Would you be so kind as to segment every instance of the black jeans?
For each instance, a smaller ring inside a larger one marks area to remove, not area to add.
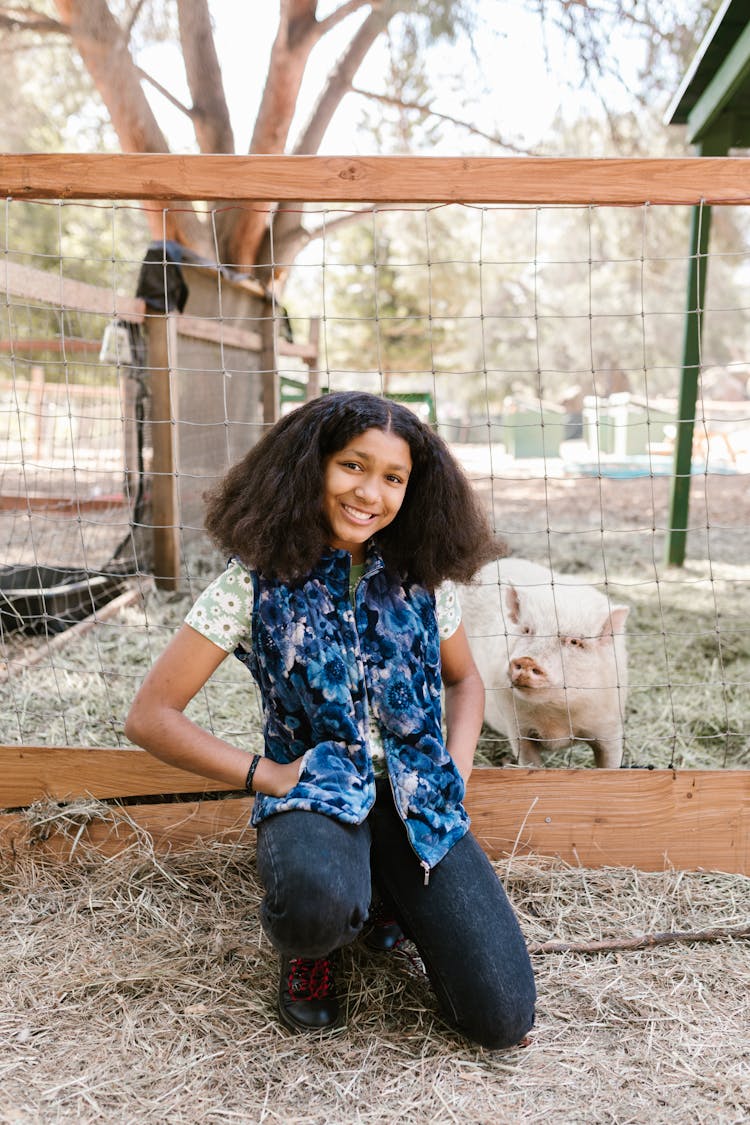
[[[490,1049],[517,1044],[533,1025],[536,992],[530,960],[518,922],[497,875],[474,836],[468,832],[430,873],[428,886],[394,805],[388,781],[378,781],[376,803],[363,825],[345,825],[328,816],[306,811],[292,811],[271,816],[258,827],[258,870],[267,892],[261,908],[262,924],[272,943],[285,956],[320,958],[355,940],[368,917],[373,882],[417,947],[446,1018],[466,1037]]]

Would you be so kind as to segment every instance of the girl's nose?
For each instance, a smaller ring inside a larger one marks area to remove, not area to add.
[[[368,479],[358,481],[354,491],[356,496],[361,499],[368,502],[372,502],[377,497],[375,483]]]

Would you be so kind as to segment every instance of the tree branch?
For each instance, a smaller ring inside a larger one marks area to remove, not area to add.
[[[64,24],[50,17],[45,17],[33,9],[10,7],[3,5],[0,9],[0,27],[6,28],[13,31],[28,31],[45,34],[50,33],[69,34],[69,28]]]
[[[287,273],[291,263],[303,248],[316,239],[328,237],[334,232],[346,227],[360,222],[367,216],[387,208],[369,205],[337,215],[335,219],[329,220],[314,227],[310,228],[304,226],[300,217],[304,212],[286,210],[282,233],[282,241],[277,241],[277,231],[274,227],[274,257],[277,263],[283,263],[277,267],[277,277],[280,271]],[[294,224],[290,221],[293,213],[298,217]]]
[[[55,0],[58,11],[107,110],[123,151],[150,153],[169,151],[166,139],[146,98],[141,82],[141,74],[132,57],[123,31],[104,0]],[[149,225],[153,236],[173,238],[200,250],[204,249],[200,225],[194,212],[188,208],[178,210],[170,209],[161,201],[155,201],[160,209],[147,208]]]
[[[279,26],[272,46],[262,100],[259,108],[249,149],[250,153],[279,153],[284,152],[308,58],[321,33],[315,17],[318,0],[281,0]],[[268,216],[272,208],[271,202],[255,204],[232,218],[226,210],[217,215],[217,232],[222,260],[234,261],[237,265],[253,263],[268,232]]]
[[[316,0],[281,0],[281,11],[279,25],[271,50],[266,81],[249,149],[250,153],[279,153],[284,151],[308,57],[319,36],[315,16]]]
[[[374,42],[385,28],[397,9],[397,4],[390,4],[387,12],[380,7],[373,8],[355,33],[346,50],[329,76],[324,89],[313,111],[307,126],[293,150],[294,155],[316,153],[334,113],[346,93],[350,91],[355,74]],[[301,227],[295,206],[283,202],[276,210],[273,219],[274,248],[302,247],[305,243],[300,234]],[[271,257],[264,252],[269,248],[265,243],[261,250],[261,257]]]
[[[440,112],[430,107],[417,103],[412,103],[391,95],[380,94],[351,85],[351,92],[375,101],[409,111],[414,111],[420,114],[423,118],[432,117],[448,122],[461,128],[472,134],[487,140],[504,148],[522,155],[527,155],[529,150],[505,141],[499,136],[485,132],[465,121]]]
[[[149,84],[177,109],[187,117],[192,120],[194,116],[194,110],[183,103],[154,78],[140,67],[136,67],[138,73],[142,80]]]
[[[129,42],[135,25],[145,4],[145,0],[138,0],[124,29],[127,41]]]
[[[234,140],[224,88],[223,78],[216,50],[211,20],[207,0],[177,0],[180,38],[187,79],[193,103],[192,117],[200,151],[206,153],[233,153]]]
[[[641,935],[636,937],[607,939],[585,942],[567,942],[553,941],[528,944],[529,953],[583,952],[605,952],[625,950],[640,950],[671,943],[685,943],[743,939],[750,937],[750,926],[745,926],[738,929],[727,929],[719,928],[690,932],[665,932]]]
[[[69,29],[69,34],[109,112],[114,127],[124,151],[143,152],[168,152],[167,141],[157,122],[141,86],[141,76],[133,60],[121,29],[104,0],[54,0]]]
[[[355,34],[346,50],[330,74],[323,91],[313,111],[309,121],[293,150],[295,155],[316,153],[332,118],[342,99],[351,89],[355,74],[375,41],[386,28],[396,9],[391,6],[387,12],[381,6],[372,9]]]
[[[354,12],[358,10],[367,4],[369,4],[371,8],[376,6],[375,0],[348,0],[342,6],[321,21],[318,21],[318,27],[321,35],[326,33]]]

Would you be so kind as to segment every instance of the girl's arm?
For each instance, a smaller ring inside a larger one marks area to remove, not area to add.
[[[460,624],[452,636],[440,643],[442,678],[445,691],[445,715],[447,731],[447,748],[466,784],[471,773],[474,755],[483,720],[485,695],[484,685],[471,653],[464,625]]]
[[[229,654],[188,625],[183,625],[151,668],[133,701],[124,728],[126,737],[158,758],[172,765],[225,783],[233,789],[244,790],[250,759],[247,752],[215,736],[185,716],[184,709]],[[275,796],[284,796],[298,781],[299,762],[281,765],[263,757],[254,774],[253,790]]]

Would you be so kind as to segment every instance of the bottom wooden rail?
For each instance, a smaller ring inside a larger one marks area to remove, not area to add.
[[[36,806],[33,810],[0,815],[0,863],[6,866],[31,853],[65,860],[91,853],[92,848],[103,857],[115,855],[135,846],[163,854],[172,851],[181,851],[214,841],[236,844],[255,838],[249,825],[252,797],[205,801],[172,802],[158,804],[114,805],[82,799],[65,806]]]
[[[626,866],[644,870],[701,869],[750,875],[750,771],[478,769],[472,774],[466,802],[476,836],[492,859],[528,855],[554,856],[585,867]],[[217,793],[222,787],[161,763],[142,751],[0,746],[0,807],[10,810],[0,816],[0,857],[5,863],[30,850],[66,857],[87,844],[110,856],[140,840],[160,853],[194,846],[201,841],[239,842],[253,838],[248,827],[251,798]],[[168,801],[171,794],[189,794],[189,800]]]
[[[537,854],[555,856],[584,867],[625,866],[648,870],[711,870],[750,875],[750,771],[596,770],[511,770],[475,770],[467,799],[473,830],[490,856]]]

